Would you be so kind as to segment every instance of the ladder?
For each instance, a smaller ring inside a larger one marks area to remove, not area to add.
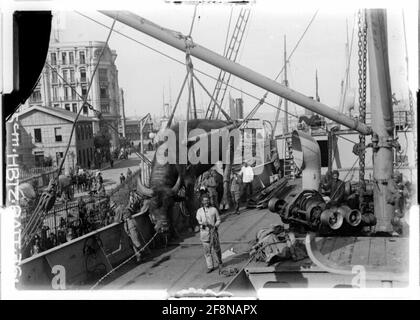
[[[289,179],[294,179],[295,177],[295,166],[293,157],[292,138],[291,134],[287,134],[286,136],[285,134],[285,147],[284,164],[283,168],[284,176],[285,177]]]
[[[244,35],[246,26],[249,18],[250,13],[250,9],[242,8],[237,21],[228,47],[224,55],[225,57],[234,62],[236,61],[241,43]],[[231,74],[223,70],[220,70],[216,84],[214,88],[212,96],[213,98],[210,102],[206,112],[205,119],[214,119],[219,117],[220,110],[215,114],[216,107],[216,103],[221,107],[224,99],[227,87],[231,77]]]

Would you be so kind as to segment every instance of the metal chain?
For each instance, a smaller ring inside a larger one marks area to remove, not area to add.
[[[359,85],[359,121],[366,124],[366,95],[367,63],[367,27],[364,10],[359,10],[358,13],[358,73],[359,77],[358,81]],[[359,135],[359,144],[362,150],[359,154],[359,185],[361,190],[365,190],[365,185],[364,181],[365,173],[365,154],[364,150],[365,148],[366,140],[364,135]]]

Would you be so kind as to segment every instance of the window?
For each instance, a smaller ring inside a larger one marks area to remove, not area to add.
[[[41,94],[40,90],[34,90],[31,96],[30,101],[31,102],[40,102],[41,100]]]
[[[58,101],[58,88],[59,87],[55,86],[53,88],[53,101]]]
[[[72,111],[75,113],[77,113],[77,105],[78,104],[74,103],[72,105]]]
[[[65,82],[68,82],[68,70],[63,70],[63,77]]]
[[[69,62],[70,64],[74,64],[74,53],[73,52],[69,52]]]
[[[34,154],[35,162],[35,166],[37,167],[41,167],[44,163],[44,152],[42,151],[38,152],[35,152]]]
[[[73,83],[75,82],[74,70],[72,69],[70,69],[70,82]]]
[[[102,103],[101,106],[101,112],[104,113],[109,113],[110,111],[109,104],[107,103]]]
[[[103,86],[101,86],[100,89],[100,98],[106,98],[104,99],[108,98],[108,96],[107,87]]]
[[[58,77],[56,72],[54,71],[52,71],[52,82],[53,84],[57,84],[58,82]]]
[[[88,107],[85,105],[83,105],[83,114],[87,115],[88,113]]]
[[[51,65],[57,65],[57,62],[56,53],[52,53],[50,54],[51,60]]]
[[[85,99],[86,97],[87,92],[87,88],[86,87],[82,87],[82,98]]]
[[[64,98],[65,100],[69,100],[70,96],[70,88],[68,87],[64,87]]]
[[[65,106],[65,110],[71,111],[70,110],[70,104],[66,103]]]
[[[80,81],[82,82],[86,82],[86,70],[84,69],[80,69]]]
[[[34,130],[34,135],[36,144],[37,143],[41,143],[42,141],[41,129],[39,128],[35,129]]]
[[[62,52],[62,64],[65,64],[63,65],[67,64],[67,58],[66,60],[67,56],[66,52]]]
[[[99,81],[103,81],[107,82],[108,80],[107,73],[107,69],[100,68],[99,71]]]
[[[54,108],[59,108],[59,104],[54,104]]]
[[[73,100],[77,100],[76,88],[75,90],[74,86],[72,89],[71,87],[71,99]]]
[[[55,136],[55,141],[57,142],[61,142],[62,140],[61,129],[59,126],[58,128],[54,128]]]
[[[80,165],[81,163],[81,152],[82,151],[78,150],[78,157],[77,161]]]
[[[86,63],[85,60],[85,53],[84,51],[80,51],[79,54],[79,56],[80,64],[84,64]]]
[[[56,152],[56,158],[57,166],[60,165],[61,161],[61,160],[63,157],[63,152]]]

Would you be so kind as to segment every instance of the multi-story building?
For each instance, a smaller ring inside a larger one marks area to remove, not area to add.
[[[141,137],[140,130],[140,121],[135,119],[126,119],[125,122],[125,135],[128,140],[133,142],[136,143],[140,142]],[[150,133],[154,132],[153,127],[153,123],[151,120],[143,124],[143,139],[148,143],[150,139]],[[121,125],[119,129],[121,133],[122,136],[122,131],[123,129]]]
[[[90,41],[86,42],[63,43],[59,42],[50,44],[47,60],[39,81],[31,96],[21,109],[22,111],[29,107],[35,106],[55,108],[60,108],[75,113],[83,108],[81,115],[91,118],[93,123],[93,132],[97,133],[102,126],[108,130],[111,136],[111,147],[115,148],[118,144],[118,129],[120,114],[120,103],[118,79],[118,72],[115,62],[117,56],[116,51],[106,46],[94,76],[92,76],[99,57],[106,42]],[[96,110],[101,112],[103,121],[100,121],[96,113],[83,103],[82,97],[85,98],[90,85],[87,102]]]
[[[19,157],[18,163],[28,168],[45,166],[48,160],[49,165],[56,167],[60,164],[66,150],[75,118],[76,114],[70,111],[59,108],[55,108],[35,106],[22,111],[11,121],[18,121],[20,138],[18,150]],[[77,122],[74,133],[70,142],[69,151],[64,164],[64,170],[68,172],[78,164],[80,167],[87,168],[91,166],[94,162],[93,123],[92,119],[84,116],[80,116]]]

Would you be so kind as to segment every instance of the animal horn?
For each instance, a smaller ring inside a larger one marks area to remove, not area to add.
[[[174,192],[178,192],[179,189],[181,185],[181,178],[179,174],[177,180],[175,184],[172,188],[173,193]]]
[[[137,180],[137,187],[139,192],[145,196],[152,197],[153,195],[153,190],[143,185],[140,179],[140,177],[138,177]]]

